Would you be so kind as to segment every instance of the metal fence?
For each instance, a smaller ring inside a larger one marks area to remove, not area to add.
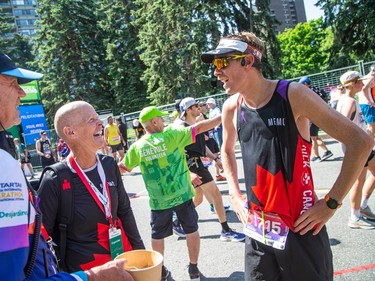
[[[366,75],[370,70],[370,66],[374,64],[375,61],[364,63],[361,59],[358,64],[342,68],[327,71],[308,75],[311,80],[311,84],[321,89],[325,89],[326,92],[329,92],[331,88],[340,84],[340,80],[339,79],[341,75],[347,71],[353,70],[354,71],[359,71],[362,75]],[[287,80],[294,81],[298,81],[302,76],[289,79]]]
[[[352,70],[359,71],[362,75],[366,75],[370,70],[371,65],[375,64],[375,61],[368,62],[364,63],[361,59],[357,64],[350,66],[318,73],[308,75],[311,80],[311,84],[319,88],[324,89],[328,92],[330,91],[330,87],[336,86],[340,84],[340,76],[347,71]],[[211,97],[215,99],[218,107],[222,108],[222,105],[228,97],[228,95],[224,93],[221,93],[210,96],[197,98],[198,101],[205,101]],[[123,115],[125,122],[127,122],[129,128],[131,128],[131,124],[132,120],[138,118],[140,111],[129,113]],[[175,104],[173,103],[157,107],[161,110],[166,111],[172,113],[175,109]],[[299,82],[297,81],[304,76],[292,78],[286,80]]]
[[[362,75],[366,75],[370,70],[371,65],[375,64],[375,61],[367,62],[359,61],[358,64],[346,67],[313,74],[308,75],[311,80],[311,84],[320,88],[326,90],[326,92],[330,92],[331,87],[334,87],[340,84],[340,76],[347,71],[352,70],[359,71]],[[197,98],[198,101],[205,101],[210,97],[214,98],[218,107],[221,108],[224,102],[228,97],[228,95],[224,93],[221,93],[209,96]],[[128,130],[132,130],[132,124],[133,120],[139,117],[140,110],[132,113],[122,114],[121,115],[123,122],[127,124]],[[30,152],[31,157],[33,166],[38,168],[41,164],[40,163],[39,157],[36,153],[35,146],[31,145],[28,148]],[[55,130],[48,130],[49,136],[54,149],[56,149],[56,145],[58,141],[57,136]],[[171,113],[175,110],[175,102],[170,104],[164,105],[157,107],[161,110]],[[292,78],[286,80],[293,81],[298,81],[302,76],[298,77]],[[128,145],[131,145],[136,139],[130,138],[128,140]],[[167,116],[166,122],[172,122]]]

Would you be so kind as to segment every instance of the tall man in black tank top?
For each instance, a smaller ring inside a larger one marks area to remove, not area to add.
[[[369,136],[327,105],[323,100],[302,84],[270,80],[263,77],[261,60],[264,50],[264,43],[252,33],[245,32],[222,38],[216,49],[202,54],[201,59],[206,63],[213,63],[215,67],[214,75],[222,82],[226,93],[232,95],[224,104],[222,118],[224,131],[221,151],[231,197],[238,216],[245,226],[244,230],[248,236],[245,249],[245,280],[306,280],[310,281],[325,280],[333,280],[332,256],[325,224],[334,214],[356,179],[368,156],[374,143]],[[324,199],[319,199],[315,195],[310,164],[311,145],[309,131],[309,120],[350,148],[345,155],[340,173],[336,181]],[[234,147],[237,139],[240,141],[245,175],[246,194],[242,194],[238,182],[237,167]]]
[[[41,138],[40,139],[36,141],[36,150],[41,160],[42,168],[44,168],[55,163],[55,161],[52,150],[52,146],[50,141],[47,137],[47,135],[46,131],[41,131],[40,134]]]

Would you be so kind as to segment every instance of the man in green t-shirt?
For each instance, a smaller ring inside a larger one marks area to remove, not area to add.
[[[194,191],[192,184],[195,185],[199,183],[199,178],[191,179],[184,150],[185,146],[195,142],[195,136],[214,127],[221,122],[221,116],[194,124],[194,126],[178,129],[171,129],[164,131],[164,121],[163,116],[167,116],[169,113],[159,111],[156,107],[152,106],[143,109],[140,114],[139,119],[147,133],[130,147],[125,157],[119,165],[121,172],[130,171],[137,166],[139,166],[149,195],[149,202],[151,210],[152,242],[152,249],[164,255],[164,239],[172,234],[172,212],[175,211],[180,222],[186,234],[187,245],[188,249],[190,262],[188,271],[191,280],[199,280],[200,274],[197,266],[200,246],[200,239],[198,231],[198,216],[193,203]],[[169,274],[168,270],[163,265],[162,279],[166,280]]]

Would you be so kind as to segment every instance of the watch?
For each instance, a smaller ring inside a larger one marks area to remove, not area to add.
[[[341,207],[342,205],[342,203],[338,203],[337,199],[331,198],[327,193],[324,198],[325,201],[328,207],[328,208],[332,209],[336,209]]]

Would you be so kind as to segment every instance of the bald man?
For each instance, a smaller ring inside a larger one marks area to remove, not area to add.
[[[119,170],[113,157],[95,154],[102,145],[103,139],[101,134],[102,123],[94,109],[90,104],[82,101],[76,101],[62,106],[56,113],[54,122],[58,135],[67,143],[71,150],[71,154],[62,162],[55,165],[64,165],[70,175],[70,187],[73,193],[74,210],[72,222],[68,225],[66,233],[66,252],[63,264],[64,271],[71,272],[78,270],[87,270],[111,260],[116,254],[134,249],[145,249],[144,244],[139,234],[128,196],[124,188]],[[48,171],[42,178],[40,189],[41,202],[40,206],[43,213],[43,223],[49,235],[59,244],[59,235],[55,229],[59,229],[60,199],[61,194],[66,189],[59,186],[58,178],[54,171]],[[117,252],[110,246],[113,237],[120,239],[123,249]]]

